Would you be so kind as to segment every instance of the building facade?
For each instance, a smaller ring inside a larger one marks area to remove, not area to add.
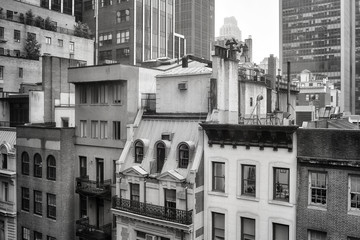
[[[16,203],[18,215],[17,222],[17,239],[65,239],[73,239],[75,235],[74,230],[74,194],[75,162],[73,161],[75,152],[74,139],[74,128],[56,128],[51,126],[41,125],[30,125],[26,126],[18,126],[16,130],[17,144],[16,169],[18,169],[17,174]]]
[[[99,2],[89,1],[84,1],[83,21],[89,25],[92,32],[97,40],[96,45],[96,56],[99,64],[107,62],[116,62],[125,64],[136,65],[149,60],[166,57],[171,58],[181,58],[185,53],[184,47],[186,44],[183,36],[175,33],[175,5],[174,0],[158,0],[154,1],[146,0],[112,1],[108,0]]]
[[[13,128],[0,128],[0,137],[1,141],[0,148],[0,156],[1,160],[0,173],[1,188],[0,207],[0,239],[6,239],[13,240],[17,239],[17,228],[16,224],[17,218],[16,185],[16,151],[15,147],[16,139],[16,130]]]
[[[127,65],[113,64],[111,65],[73,68],[69,68],[69,82],[75,84],[75,125],[79,127],[75,131],[75,141],[76,151],[74,159],[75,163],[76,191],[74,205],[75,205],[76,235],[81,239],[89,239],[92,235],[93,239],[111,239],[115,226],[110,212],[111,204],[111,198],[115,193],[115,164],[125,146],[127,134],[126,126],[134,121],[140,108],[142,93],[155,93],[155,76],[161,71]]]
[[[359,150],[353,146],[358,146],[359,134],[359,130],[323,129],[301,129],[297,130],[298,138],[298,191],[296,231],[296,239],[360,239],[360,233],[357,227],[360,221],[359,210],[359,203],[358,199],[359,193],[358,186],[360,181],[359,172]]]
[[[211,56],[212,45],[215,39],[215,0],[202,1],[180,0],[175,0],[175,28],[176,32],[182,34],[186,39],[186,52],[193,55],[197,57],[204,58],[210,60]]]
[[[295,75],[306,69],[310,70],[314,74],[326,75],[330,82],[337,84],[338,88],[341,88],[340,105],[342,111],[350,112],[357,115],[360,111],[359,73],[357,64],[358,34],[360,27],[358,19],[360,18],[359,1],[331,0],[317,2],[286,0],[281,0],[280,5],[280,57],[282,69],[285,69],[287,60],[291,62],[291,74]]]

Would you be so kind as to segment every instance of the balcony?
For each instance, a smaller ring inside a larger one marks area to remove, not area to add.
[[[76,193],[80,193],[85,195],[89,197],[96,197],[110,200],[111,196],[111,179],[105,180],[102,182],[90,180],[89,181],[88,177],[79,177],[81,178],[76,178],[77,185],[76,186]]]
[[[0,200],[0,215],[11,216],[16,216],[16,211],[14,202],[4,201],[5,200]]]
[[[84,239],[91,240],[110,240],[111,238],[111,233],[112,227],[111,223],[101,226],[98,227],[94,225],[89,224],[89,218],[87,217],[76,221],[76,236],[77,236]]]
[[[144,216],[162,220],[188,225],[192,224],[192,210],[188,211],[170,208],[166,208],[166,207],[130,200],[113,196],[113,209],[115,209],[132,213]]]

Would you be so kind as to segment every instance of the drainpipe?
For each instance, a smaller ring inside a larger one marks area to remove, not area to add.
[[[288,61],[287,64],[287,76],[288,74],[287,78],[288,76],[287,89],[287,112],[290,113],[290,61]]]
[[[143,211],[146,212],[146,183],[147,181],[145,177],[144,180],[144,207]]]

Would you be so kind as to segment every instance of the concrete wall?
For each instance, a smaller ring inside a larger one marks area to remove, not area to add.
[[[32,123],[44,123],[44,92],[42,91],[30,91],[29,94],[29,122]]]
[[[17,234],[21,237],[21,228],[26,227],[30,229],[32,236],[34,231],[40,232],[45,236],[49,235],[63,240],[74,239],[75,235],[74,230],[74,218],[75,220],[73,201],[74,203],[74,175],[75,171],[74,152],[74,144],[73,140],[74,132],[74,128],[63,128],[65,129],[25,126],[17,127],[17,150],[19,154],[17,156],[17,169],[21,169],[21,154],[25,151],[29,154],[30,160],[30,176],[23,175],[20,171],[17,179],[18,181],[17,195],[21,196],[21,187],[26,187],[30,189],[30,211],[28,212],[21,210],[21,197],[17,198],[18,210]],[[51,193],[56,195],[56,221],[47,217],[46,200],[46,193]],[[46,180],[46,159],[50,154],[54,156],[56,160],[56,181]],[[34,216],[34,199],[33,190],[42,191],[42,217]],[[42,173],[42,178],[33,177],[33,158],[36,153],[40,154],[43,162]]]
[[[209,94],[210,80],[211,74],[201,74],[189,76],[185,75],[181,76],[174,76],[168,77],[164,76],[160,77],[157,77],[156,83],[157,87],[156,96],[156,112],[161,113],[206,113],[208,110],[208,100]],[[178,90],[178,83],[187,83],[187,90]]]
[[[205,196],[205,216],[204,239],[212,239],[212,212],[222,213],[225,214],[225,239],[241,239],[241,217],[245,217],[255,219],[255,231],[256,239],[273,239],[272,223],[277,223],[284,224],[289,226],[289,239],[296,239],[296,181],[296,173],[297,169],[296,160],[296,136],[293,134],[294,148],[292,153],[285,149],[279,149],[275,151],[271,148],[265,147],[264,150],[259,150],[259,147],[251,147],[247,150],[245,146],[237,146],[237,148],[227,145],[221,147],[215,143],[211,147],[206,143],[204,150],[205,159],[204,163],[205,184],[204,188]],[[289,168],[290,172],[289,187],[290,191],[289,202],[273,201],[273,167]],[[241,195],[241,164],[248,164],[256,166],[256,197],[252,198]],[[225,163],[225,192],[216,192],[212,191],[212,162],[221,162]],[[208,142],[208,136],[205,135],[204,143]]]
[[[267,90],[265,85],[250,81],[245,81],[247,82],[239,82],[240,90],[239,95],[240,93],[240,113],[242,117],[248,118],[252,115],[257,115],[257,111],[256,107],[257,103],[257,96],[262,95],[264,99],[260,101],[260,116],[258,117],[266,117],[267,109]],[[252,105],[250,105],[250,98],[252,98]]]
[[[68,119],[69,123],[68,127],[75,127],[75,108],[73,107],[55,107],[55,118],[56,127],[64,127],[63,124],[62,118]]]

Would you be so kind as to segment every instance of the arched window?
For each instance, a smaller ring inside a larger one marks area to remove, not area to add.
[[[37,177],[41,178],[42,176],[42,159],[40,155],[40,154],[36,153],[38,154],[35,154],[34,159],[34,176]]]
[[[22,174],[25,175],[29,175],[29,156],[27,152],[23,152],[21,157],[22,167]]]
[[[56,161],[54,156],[50,155],[49,155],[47,159],[47,179],[52,180],[56,180]]]
[[[137,141],[135,144],[135,163],[141,163],[143,159],[144,150],[144,146],[142,142],[141,141]]]
[[[157,155],[157,171],[159,174],[162,170],[164,164],[165,158],[165,147],[164,143],[160,142],[161,143],[158,143],[156,147]]]
[[[179,168],[186,168],[188,167],[189,159],[189,147],[185,144],[181,144],[179,147]]]

